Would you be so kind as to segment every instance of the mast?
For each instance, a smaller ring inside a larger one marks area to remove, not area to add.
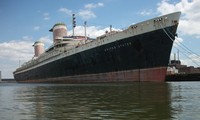
[[[112,25],[110,25],[110,32],[112,32]]]
[[[174,59],[176,62],[176,53],[174,53]]]
[[[84,24],[85,36],[85,40],[87,40],[87,39],[86,26],[87,22],[85,20]]]
[[[179,60],[179,48],[177,51],[178,57],[178,62]]]
[[[73,32],[72,36],[74,36],[75,32],[74,34],[74,30],[76,26],[76,19],[75,21],[76,17],[75,19],[75,14],[72,14],[72,26]]]

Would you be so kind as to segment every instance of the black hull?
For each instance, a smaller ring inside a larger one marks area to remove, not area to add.
[[[85,75],[97,75],[96,81],[101,82],[101,79],[97,79],[106,73],[113,73],[124,71],[136,71],[137,73],[143,70],[151,70],[155,68],[163,68],[164,72],[168,64],[173,42],[170,38],[175,39],[175,33],[178,25],[174,25],[165,29],[168,35],[161,29],[154,31],[123,39],[110,43],[103,45],[69,56],[63,58],[44,65],[27,71],[16,74],[14,73],[15,80],[19,82],[48,82],[48,80],[52,82],[56,82],[57,78],[62,78],[62,81],[68,83],[68,81],[73,82],[82,82],[86,81],[87,77],[74,80],[75,81],[67,79],[67,76],[79,76],[81,77]],[[122,80],[120,81],[140,81],[132,79],[140,79],[141,74],[140,76]],[[156,81],[165,81],[163,76]],[[95,82],[95,79],[93,79],[88,82]],[[147,81],[148,81],[149,77],[146,77]],[[110,81],[115,81],[114,79]],[[161,73],[165,75],[165,73]]]

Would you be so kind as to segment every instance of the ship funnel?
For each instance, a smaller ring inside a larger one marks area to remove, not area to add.
[[[33,46],[34,46],[34,49],[35,53],[34,57],[38,57],[39,56],[43,53],[44,53],[44,43],[40,41],[36,41]]]
[[[60,42],[63,38],[63,36],[67,36],[67,28],[65,24],[63,23],[58,23],[54,25],[53,28],[52,28],[48,31],[53,32],[53,38],[54,44],[56,44]]]

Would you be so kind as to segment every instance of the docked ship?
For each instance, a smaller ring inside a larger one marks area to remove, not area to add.
[[[119,31],[115,31],[111,29],[104,34],[94,39],[84,36],[67,35],[67,26],[63,23],[57,23],[48,31],[53,32],[53,45],[44,51],[44,44],[41,40],[34,43],[35,54],[33,58],[18,68],[13,72],[15,80],[18,82],[41,83],[86,83],[109,82],[120,82],[145,81],[164,82],[171,51],[175,37],[181,13],[179,12],[175,12],[173,13],[161,16],[151,19],[129,26],[127,29]]]

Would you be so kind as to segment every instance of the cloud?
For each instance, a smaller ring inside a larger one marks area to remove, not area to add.
[[[6,59],[14,61],[18,61],[19,59],[19,58],[23,60],[27,60],[30,59],[31,56],[33,56],[33,51],[32,47],[33,43],[32,41],[18,40],[10,40],[12,41],[1,43],[0,44],[0,58],[2,59]]]
[[[93,11],[93,9],[100,7],[102,7],[105,5],[103,3],[99,3],[93,4],[95,3],[92,3],[84,5],[84,8],[79,10],[78,14],[77,12],[76,14],[82,18],[82,19],[87,20],[94,18],[96,18],[96,15]],[[72,16],[71,15],[76,12],[74,12],[71,10],[67,8],[61,8],[57,11],[67,14],[66,15]]]
[[[176,47],[181,46],[181,43],[185,40],[183,38],[179,37],[180,38],[176,37],[175,36],[175,40],[173,46]]]
[[[51,18],[49,17],[44,17],[44,20],[49,20]]]
[[[150,10],[144,10],[139,13],[140,15],[144,16],[148,16],[153,14],[153,10],[149,9]]]
[[[78,15],[82,17],[82,19],[87,20],[93,18],[97,17],[96,16],[93,11],[89,10],[80,10],[78,14]]]
[[[158,5],[157,11],[161,14],[165,14],[177,11],[181,11],[182,13],[182,15],[179,24],[179,29],[178,29],[182,34],[194,36],[197,38],[200,36],[200,23],[199,19],[200,17],[200,0],[181,0],[180,2],[174,3],[169,3],[169,1],[167,0],[162,0]]]
[[[99,26],[88,26],[86,30],[86,33],[88,37],[95,38],[101,35],[105,34],[105,32],[110,30],[110,28],[109,27],[103,28],[102,28]],[[84,26],[79,26],[75,27],[75,35],[85,35],[84,30]],[[122,31],[120,29],[112,28],[112,30],[117,31]],[[69,32],[68,30],[68,34],[72,34],[72,30],[70,30]]]
[[[43,15],[44,19],[43,17],[44,20],[49,20],[50,18],[49,13],[44,13]]]
[[[81,10],[78,12],[78,14],[82,19],[86,20],[94,18],[96,18],[96,16],[94,12],[92,10],[95,8],[102,7],[105,5],[102,3],[93,4],[95,3],[89,3],[91,4],[87,4],[83,7],[86,8]]]
[[[62,12],[70,16],[71,16],[73,12],[71,12],[73,11],[66,8],[61,8],[57,11]]]
[[[91,9],[99,7],[103,7],[105,5],[102,3],[93,4],[95,3],[89,3],[91,4],[87,4],[83,7],[85,7],[85,9]]]
[[[23,36],[22,39],[24,41],[31,41],[33,39],[32,36]]]
[[[19,40],[10,40],[7,42],[0,43],[0,66],[1,70],[3,73],[3,78],[13,78],[12,72],[15,71],[16,68],[23,64],[23,63],[28,61],[31,60],[34,55],[34,48],[31,46],[33,45],[35,41],[31,40],[34,39],[30,36],[24,36]],[[40,37],[38,40],[44,42],[46,47],[49,47],[54,42],[49,38],[51,37],[47,35],[47,36]]]
[[[45,48],[47,48],[53,44],[53,40],[51,39],[49,35],[41,37],[40,37],[38,41],[42,41],[45,45]]]
[[[36,31],[40,29],[40,26],[34,26],[33,30],[34,29]]]
[[[13,40],[6,42],[0,43],[0,66],[2,73],[2,77],[5,78],[13,78],[13,71],[15,71],[17,67],[19,67],[23,63],[29,60],[33,57],[33,47],[32,49],[33,42],[25,40],[21,39],[23,40]]]
[[[19,66],[21,63],[21,61],[13,61],[2,59],[0,57],[0,62],[1,60],[0,65],[0,66],[2,73],[2,78],[13,78],[13,72],[18,66],[19,68]]]
[[[49,16],[49,13],[45,13],[42,15],[46,16]]]
[[[181,59],[181,63],[184,65],[193,66],[199,67],[200,65],[200,57],[194,54],[189,55],[187,58],[185,58]]]
[[[189,57],[196,63],[199,63],[200,61],[200,56],[199,56],[195,54],[191,54]]]

